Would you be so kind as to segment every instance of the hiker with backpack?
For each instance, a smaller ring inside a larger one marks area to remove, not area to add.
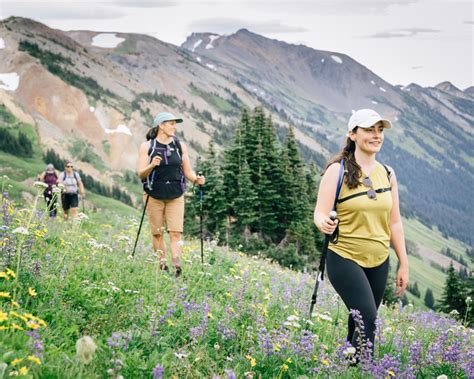
[[[165,244],[163,239],[165,228],[165,223],[170,237],[172,261],[176,277],[181,276],[182,270],[180,263],[181,245],[181,236],[183,231],[184,217],[184,196],[186,179],[201,186],[206,182],[204,176],[196,175],[191,166],[186,145],[175,137],[177,124],[184,121],[168,112],[160,112],[154,119],[152,127],[146,135],[147,141],[140,145],[137,171],[144,184],[144,200],[150,226],[154,251],[159,255],[159,261],[160,269],[169,271],[166,261]]]
[[[71,213],[71,217],[73,221],[77,213],[77,209],[79,204],[79,200],[78,193],[84,198],[85,194],[84,186],[79,173],[75,171],[72,162],[68,161],[65,166],[65,170],[60,174],[59,181],[64,187],[64,191],[62,194],[62,204],[64,212],[64,218],[66,222],[69,218],[69,210]]]
[[[400,212],[397,180],[393,169],[376,161],[376,155],[380,150],[384,141],[384,130],[392,127],[390,121],[383,119],[375,110],[363,109],[355,112],[349,120],[346,145],[341,152],[329,161],[323,173],[314,214],[314,221],[318,229],[326,235],[331,235],[336,231],[337,237],[329,246],[327,258],[327,273],[331,283],[349,310],[356,310],[349,315],[347,340],[356,348],[357,354],[362,350],[359,341],[370,346],[373,353],[377,311],[383,297],[389,270],[389,249],[392,244],[399,261],[399,267],[396,277],[396,296],[402,296],[408,284],[409,276],[408,261]],[[332,221],[328,213],[336,209],[338,219]],[[359,328],[355,319],[359,318],[358,311],[364,324],[364,329]]]
[[[58,176],[53,164],[49,163],[44,171],[38,176],[38,180],[47,184],[48,186],[43,193],[47,207],[48,212],[51,218],[55,218],[57,214],[57,196],[53,194],[53,186],[58,183]]]

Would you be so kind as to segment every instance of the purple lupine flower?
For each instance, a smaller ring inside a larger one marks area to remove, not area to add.
[[[235,379],[237,378],[233,370],[232,369],[228,369],[230,370],[227,370],[228,379]]]
[[[153,379],[162,379],[165,371],[164,367],[159,364],[157,364],[152,370]]]
[[[230,340],[235,338],[236,336],[236,332],[232,329],[229,328],[225,326],[224,322],[220,321],[218,321],[217,324],[217,334],[221,336],[224,340]]]
[[[372,362],[370,365],[370,370],[372,374],[375,378],[384,378],[392,376],[395,377],[400,377],[401,369],[401,362],[398,357],[394,357],[388,354],[385,354],[382,359],[381,359],[376,362]]]
[[[107,341],[107,343],[111,348],[119,350],[127,350],[130,340],[131,342],[131,337],[129,334],[118,332],[113,332],[111,336]]]

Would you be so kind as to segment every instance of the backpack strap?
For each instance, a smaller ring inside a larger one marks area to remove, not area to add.
[[[383,165],[384,169],[385,168],[387,175],[388,180],[391,187],[391,178],[393,174],[393,169],[390,167],[384,164]]]
[[[336,206],[338,202],[339,195],[342,188],[344,176],[345,174],[344,164],[344,160],[343,158],[340,162],[340,168],[339,172],[338,181],[335,198],[333,208],[334,212],[336,210]]]

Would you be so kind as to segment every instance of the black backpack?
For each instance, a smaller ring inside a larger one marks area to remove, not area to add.
[[[180,164],[179,178],[171,183],[170,181],[165,181],[164,185],[154,186],[156,179],[156,172],[154,168],[149,176],[142,181],[144,185],[144,190],[152,197],[162,200],[167,200],[179,197],[185,192],[186,184],[184,173]],[[158,147],[156,139],[150,141],[150,145],[148,152],[149,161],[151,162],[153,155],[157,152],[163,159],[165,166],[168,165],[168,158],[167,154],[168,150],[167,148]],[[175,137],[173,137],[172,143],[181,162],[182,162],[182,149],[180,141]]]

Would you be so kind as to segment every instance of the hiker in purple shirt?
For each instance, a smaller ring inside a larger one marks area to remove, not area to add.
[[[53,193],[53,186],[58,183],[58,175],[55,169],[53,164],[49,163],[44,171],[38,176],[38,180],[47,184],[49,186],[45,189],[43,194],[47,205],[47,209],[49,214],[51,218],[55,218],[57,214],[57,197]]]

